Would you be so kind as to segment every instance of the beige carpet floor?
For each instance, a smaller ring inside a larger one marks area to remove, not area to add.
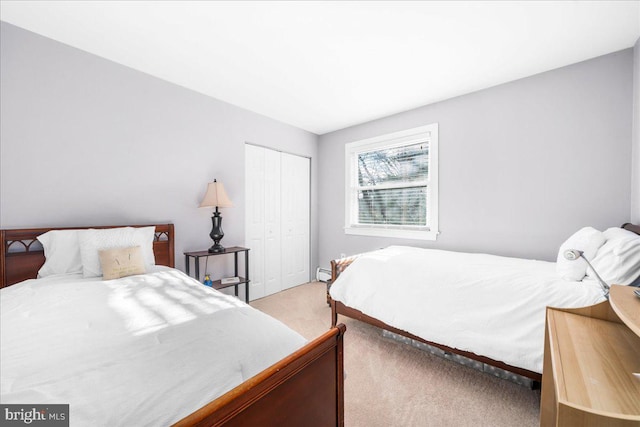
[[[539,426],[540,393],[438,357],[383,336],[380,329],[341,316],[339,320],[347,326],[345,338],[345,424],[349,427],[402,426],[476,426],[496,427],[503,426]],[[328,329],[330,324],[330,309],[325,301],[325,283],[313,282],[252,302],[252,306],[278,319],[308,339],[312,339]]]

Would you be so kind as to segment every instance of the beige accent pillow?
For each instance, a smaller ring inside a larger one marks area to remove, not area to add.
[[[119,248],[100,250],[99,255],[100,262],[103,273],[103,280],[110,280],[145,273],[144,261],[140,245],[135,247]]]

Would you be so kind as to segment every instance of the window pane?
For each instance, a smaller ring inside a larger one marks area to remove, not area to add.
[[[387,148],[358,154],[358,182],[360,186],[369,186],[384,183],[403,181],[407,182],[421,180],[426,180],[428,177],[428,167],[429,151],[428,142],[424,142],[403,147]]]
[[[423,186],[406,188],[358,191],[359,221],[360,224],[379,224],[396,225],[427,226],[426,222],[427,214],[426,210],[427,188]]]

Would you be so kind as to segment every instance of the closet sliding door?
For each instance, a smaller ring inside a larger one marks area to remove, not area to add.
[[[282,240],[281,231],[281,157],[279,152],[267,149],[263,149],[265,153],[265,229],[264,281],[265,287],[264,296],[268,295],[281,291],[281,266],[282,262],[281,253],[281,244]]]
[[[247,144],[245,148],[246,223],[245,230],[245,246],[251,249],[250,256],[251,300],[275,293],[293,286],[305,283],[309,280],[310,216],[310,159]]]
[[[263,148],[245,144],[245,220],[245,247],[250,248],[249,256],[250,262],[250,287],[249,294],[251,300],[265,296],[265,231],[266,227],[265,212],[266,201],[265,192],[265,171],[266,167],[265,158],[265,152]]]
[[[310,159],[298,156],[282,153],[281,161],[282,191],[282,290],[304,283],[309,280],[310,214],[310,188],[309,184],[310,170]]]

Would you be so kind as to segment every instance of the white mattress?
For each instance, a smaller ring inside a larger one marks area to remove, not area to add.
[[[99,425],[110,426],[168,425],[179,420],[304,345],[305,339],[276,320],[250,307],[237,299],[206,287],[177,270],[165,268],[152,273],[115,280],[84,279],[79,275],[30,280],[1,290],[0,298],[0,370],[2,403],[69,403],[71,426]]]
[[[555,263],[479,254],[474,254],[396,246],[360,255],[339,277],[329,290],[332,298],[399,329],[409,332],[426,340],[491,358],[514,366],[541,373],[543,361],[545,313],[546,306],[572,308],[592,305],[604,300],[602,291],[595,281],[570,282],[562,279],[556,274]]]

